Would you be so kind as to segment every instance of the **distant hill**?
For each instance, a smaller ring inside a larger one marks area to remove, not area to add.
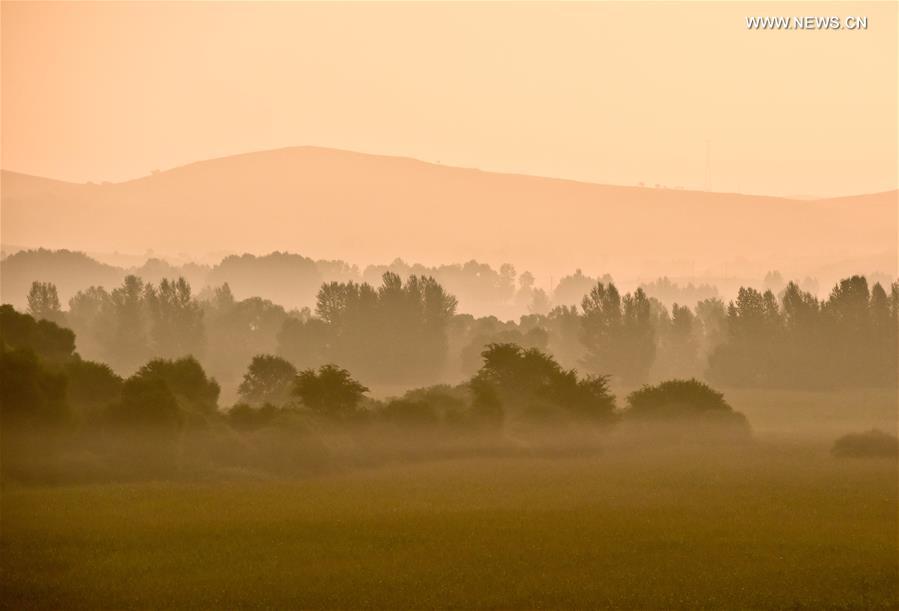
[[[506,260],[543,278],[580,266],[592,273],[611,272],[616,278],[696,273],[755,274],[777,267],[787,274],[826,267],[836,273],[877,270],[896,275],[897,192],[815,201],[670,189],[610,186],[557,179],[485,172],[412,160],[311,147],[297,147],[239,155],[195,163],[123,183],[76,184],[4,171],[2,175],[2,243],[96,251],[195,253],[291,251],[326,259],[339,259],[362,265],[400,256],[430,265],[448,261],[475,259],[496,265]]]
[[[125,270],[99,262],[83,253],[65,250],[55,251],[40,249],[36,250],[22,250],[4,258],[0,264],[0,295],[3,303],[9,303],[23,309],[32,281],[53,282],[57,287],[63,308],[67,308],[67,300],[79,290],[94,286],[102,286],[111,289],[120,284],[126,274]]]

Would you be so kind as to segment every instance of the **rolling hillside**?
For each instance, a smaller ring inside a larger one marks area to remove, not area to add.
[[[802,200],[669,189],[611,186],[540,177],[483,172],[406,159],[310,147],[299,147],[238,155],[196,163],[122,183],[76,184],[4,171],[2,177],[2,242],[8,244],[101,251],[184,253],[289,251],[364,264],[387,261],[399,256],[431,264],[472,257],[495,264],[508,261],[543,278],[579,267],[595,272],[614,270],[616,277],[645,274],[756,274],[775,267],[790,275],[826,269],[828,274],[875,271],[896,274],[897,192],[824,200]]]

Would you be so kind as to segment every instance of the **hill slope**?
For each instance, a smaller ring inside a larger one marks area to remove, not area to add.
[[[557,274],[577,266],[593,271],[614,270],[617,276],[646,273],[755,273],[775,266],[787,272],[827,267],[835,272],[875,270],[896,273],[897,192],[815,201],[693,191],[610,186],[539,177],[484,172],[405,159],[310,147],[300,147],[245,154],[200,162],[123,183],[75,184],[4,171],[2,175],[2,242],[54,248],[139,252],[149,248],[168,253],[267,252],[278,249],[361,263],[384,261],[400,256],[429,263],[475,258],[494,263],[508,261],[539,274]]]

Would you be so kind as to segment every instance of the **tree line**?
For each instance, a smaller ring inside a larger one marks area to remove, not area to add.
[[[133,275],[156,285],[166,278],[184,277],[196,291],[202,292],[227,283],[237,298],[259,297],[289,308],[314,307],[317,291],[323,283],[355,281],[377,285],[385,272],[391,272],[405,279],[410,276],[432,277],[457,299],[462,310],[477,316],[495,315],[503,319],[515,319],[526,313],[546,314],[554,305],[577,305],[585,294],[599,281],[607,283],[613,279],[607,275],[596,277],[584,273],[579,269],[556,280],[550,278],[550,286],[538,287],[535,275],[506,263],[496,267],[474,260],[462,263],[427,266],[397,259],[386,265],[369,265],[363,268],[338,260],[314,260],[296,253],[274,252],[260,256],[248,254],[229,255],[213,266],[191,262],[177,264],[151,256],[137,265],[116,266],[102,263],[80,252],[40,249],[19,251],[0,260],[0,290],[5,295],[14,297],[13,305],[21,308],[30,283],[36,278],[54,283],[65,302],[79,290],[92,285],[110,287],[120,284],[126,276]],[[672,302],[687,303],[718,296],[716,287],[706,284],[677,284],[666,277],[640,285],[647,294],[670,306]]]
[[[247,362],[258,354],[275,354],[301,369],[337,362],[375,385],[422,385],[468,378],[480,368],[482,351],[490,344],[512,343],[551,354],[562,366],[592,375],[608,375],[613,386],[631,387],[667,378],[699,378],[724,387],[817,388],[895,385],[897,372],[896,356],[899,284],[869,286],[865,276],[848,277],[835,285],[827,299],[821,301],[792,281],[778,292],[743,287],[728,305],[716,297],[699,300],[693,308],[675,303],[670,309],[641,289],[622,295],[610,279],[597,281],[582,298],[579,306],[557,306],[545,314],[531,313],[513,322],[458,313],[456,299],[431,276],[402,277],[388,270],[378,286],[352,280],[322,284],[313,309],[290,310],[261,298],[235,299],[228,284],[195,297],[184,278],[150,284],[133,275],[111,291],[96,286],[77,292],[63,312],[54,285],[35,281],[28,296],[29,313],[74,329],[79,339],[78,350],[89,359],[110,363],[119,373],[128,373],[152,358],[194,357],[229,388],[236,388]]]
[[[220,387],[194,357],[153,358],[139,366],[129,377],[121,377],[104,363],[86,360],[75,350],[76,336],[72,331],[46,319],[40,320],[4,305],[0,309],[0,375],[4,382],[0,395],[0,423],[5,434],[14,437],[20,431],[90,427],[170,433],[186,429],[203,429],[225,421],[237,429],[250,429],[269,424],[285,414],[306,414],[334,423],[384,422],[403,426],[436,425],[458,429],[497,429],[507,422],[575,422],[608,425],[622,417],[605,375],[581,375],[574,369],[567,369],[545,352],[511,343],[493,343],[482,350],[480,367],[468,380],[456,385],[435,385],[412,389],[393,399],[380,400],[365,396],[370,390],[345,368],[332,363],[300,370],[282,357],[261,353],[250,360],[239,387],[239,401],[224,411],[219,404]],[[655,392],[644,387],[628,396],[629,406],[644,415],[672,401],[681,408],[731,411],[722,396],[700,382],[693,380],[658,386]],[[662,399],[651,401],[652,391]]]

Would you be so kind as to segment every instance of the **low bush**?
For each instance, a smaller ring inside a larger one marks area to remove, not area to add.
[[[873,429],[868,432],[848,434],[836,440],[832,449],[832,454],[837,457],[852,458],[899,458],[899,440],[896,436],[877,429]]]

